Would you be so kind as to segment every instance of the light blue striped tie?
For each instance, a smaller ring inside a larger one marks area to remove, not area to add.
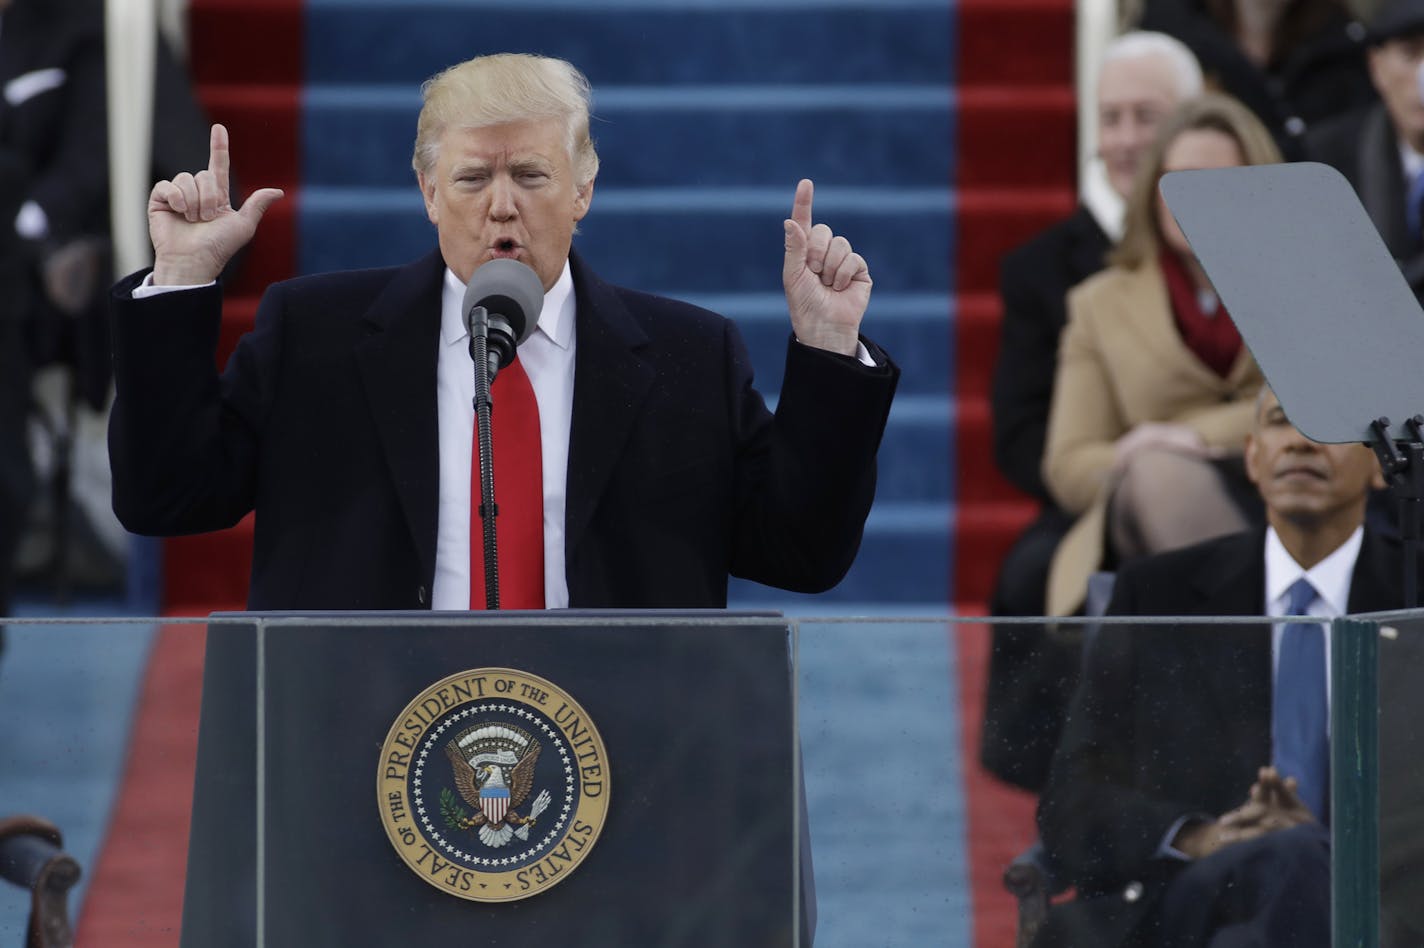
[[[1283,630],[1273,692],[1273,762],[1282,776],[1296,777],[1300,797],[1322,823],[1328,823],[1326,804],[1329,776],[1328,715],[1324,629],[1319,623],[1288,623]],[[1306,578],[1301,578],[1290,589],[1287,610],[1290,615],[1305,615],[1318,594]]]

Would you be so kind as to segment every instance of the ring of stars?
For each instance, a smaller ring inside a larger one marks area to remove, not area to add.
[[[573,759],[560,733],[543,718],[518,705],[500,702],[473,705],[455,712],[430,731],[422,743],[410,778],[412,799],[418,817],[429,841],[437,845],[445,854],[471,866],[497,869],[523,863],[552,845],[561,835],[572,811],[576,788]],[[475,715],[489,713],[509,714],[522,718],[542,732],[553,750],[558,751],[565,776],[563,802],[553,825],[543,837],[518,855],[501,857],[478,856],[459,848],[441,834],[427,812],[423,797],[423,773],[429,756],[446,731],[457,728],[461,719]]]

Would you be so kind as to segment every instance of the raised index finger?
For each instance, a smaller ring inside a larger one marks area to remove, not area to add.
[[[801,227],[803,231],[809,234],[812,224],[813,182],[808,179],[802,179],[798,184],[793,205],[792,219]]]
[[[210,156],[208,169],[216,180],[224,204],[229,203],[229,182],[230,164],[229,141],[228,132],[223,124],[213,124],[210,134]]]

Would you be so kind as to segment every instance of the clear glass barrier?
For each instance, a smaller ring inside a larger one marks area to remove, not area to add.
[[[0,619],[0,823],[0,905],[0,945],[24,945],[31,901],[12,877],[51,864],[58,905],[78,932],[79,945],[177,945],[181,917],[208,620],[99,617],[48,619]],[[44,839],[35,864],[22,864],[8,842],[24,843]],[[62,835],[62,847],[53,847],[36,819],[52,824]],[[256,625],[246,622],[248,637]]]
[[[1272,623],[1234,619],[1019,622],[942,618],[827,619],[643,614],[580,617],[288,617],[70,622],[9,620],[0,683],[0,813],[54,818],[85,873],[69,905],[84,944],[136,938],[148,943],[222,945],[382,943],[384,925],[413,941],[444,931],[534,931],[578,944],[812,944],[1012,944],[1020,929],[1051,919],[1092,932],[1159,922],[1169,887],[1210,860],[1182,861],[1176,846],[1244,846],[1269,834],[1240,813],[1272,752]],[[1381,884],[1350,887],[1335,929],[1379,925],[1384,944],[1414,944],[1424,793],[1414,790],[1424,735],[1411,705],[1424,655],[1424,617],[1367,625],[1378,636],[1379,828],[1358,823],[1375,788],[1358,722],[1331,722],[1335,777],[1350,773],[1357,795],[1336,788],[1331,826],[1293,833],[1324,856],[1325,879],[1304,880],[1303,920],[1329,904],[1329,860],[1358,859],[1373,839]],[[0,886],[0,944],[19,941],[28,905],[17,888]],[[1329,693],[1337,714],[1373,686],[1344,661]],[[1035,814],[1034,780],[1050,782],[1041,840]],[[1234,834],[1191,834],[1233,812]],[[1076,712],[1060,735],[1062,702],[1081,684]],[[1052,778],[1041,761],[1062,737]],[[1359,902],[1381,892],[1378,914]]]
[[[1402,948],[1424,944],[1424,702],[1424,612],[1401,612],[1378,617],[1378,748],[1379,944],[1385,948]]]

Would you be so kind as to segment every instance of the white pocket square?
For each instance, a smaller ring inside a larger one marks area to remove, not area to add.
[[[62,86],[67,78],[65,70],[58,67],[50,67],[23,74],[5,83],[3,95],[6,102],[12,106],[17,106],[39,94]]]

